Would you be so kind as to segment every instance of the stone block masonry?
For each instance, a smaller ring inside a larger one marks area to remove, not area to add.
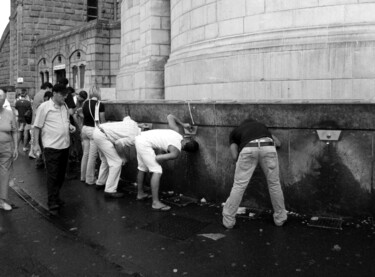
[[[371,104],[362,103],[352,104],[304,103],[284,104],[272,102],[265,103],[213,102],[197,102],[191,101],[190,106],[192,115],[198,130],[195,140],[200,144],[199,153],[189,154],[182,151],[181,156],[178,160],[163,165],[162,190],[170,190],[200,199],[203,197],[209,201],[219,204],[226,200],[232,187],[235,164],[231,159],[228,141],[229,134],[233,128],[250,116],[265,123],[278,138],[282,144],[278,152],[280,168],[280,176],[288,210],[304,213],[331,216],[363,216],[375,213],[374,174],[374,166],[372,162],[374,150],[373,144],[375,125],[375,115]],[[152,122],[154,129],[167,127],[166,115],[173,113],[185,122],[191,122],[188,104],[180,102],[134,101],[118,102],[106,103],[106,117],[115,120],[121,120],[125,115],[129,115],[138,122]],[[244,197],[245,205],[263,209],[270,209],[271,205],[268,197],[266,180],[261,170],[257,168]],[[327,142],[319,139],[317,131],[321,129],[326,130],[342,130],[338,141]],[[134,154],[123,170],[123,178],[136,181],[136,158]]]
[[[375,2],[371,1],[333,0],[321,1],[313,0],[303,1],[273,0],[235,1],[226,0],[216,1],[194,1],[194,7],[182,0],[171,0],[171,53],[165,68],[165,99],[174,100],[197,100],[201,99],[224,100],[249,100],[256,99],[288,101],[299,99],[318,99],[323,100],[346,99],[356,99],[372,101],[374,86],[373,54],[375,22]],[[338,93],[339,89],[344,87],[343,95]]]

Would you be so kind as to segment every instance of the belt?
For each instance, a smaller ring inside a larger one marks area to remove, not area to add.
[[[245,147],[255,147],[270,146],[274,146],[274,142],[270,141],[266,142],[250,142],[245,145]]]

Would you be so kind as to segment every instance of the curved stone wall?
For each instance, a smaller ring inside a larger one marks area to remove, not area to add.
[[[372,100],[375,85],[375,69],[372,65],[375,61],[374,41],[375,37],[375,2],[358,0],[276,0],[205,0],[197,1],[183,0],[171,0],[171,54],[165,70],[165,98],[171,100],[189,100],[202,99],[225,100],[255,100],[280,99],[287,102],[296,99],[347,100],[351,99]]]

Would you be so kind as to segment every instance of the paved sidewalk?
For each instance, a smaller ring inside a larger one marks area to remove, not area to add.
[[[15,192],[10,191],[10,200],[16,207],[13,211],[9,212],[0,210],[0,276],[15,277],[28,276],[26,277],[69,276],[133,276],[124,272],[122,268],[106,259],[93,245],[89,245],[84,241],[78,237],[62,230],[49,222],[18,197]]]
[[[151,211],[151,201],[135,201],[135,194],[127,193],[125,198],[106,200],[102,191],[97,191],[94,187],[86,186],[78,180],[68,180],[62,190],[62,197],[66,202],[59,217],[46,217],[46,221],[97,250],[98,254],[109,262],[118,266],[124,273],[138,273],[144,276],[264,276],[375,276],[375,259],[374,227],[369,224],[344,224],[343,230],[331,230],[308,227],[304,219],[292,216],[286,225],[282,228],[274,226],[270,213],[254,220],[240,218],[235,229],[228,231],[221,226],[221,210],[216,206],[191,204],[185,207],[174,206],[170,212],[161,212]],[[15,166],[15,189],[25,197],[36,208],[35,212],[45,216],[46,191],[44,170],[34,170],[33,162],[21,155]],[[17,212],[22,211],[22,206]]]

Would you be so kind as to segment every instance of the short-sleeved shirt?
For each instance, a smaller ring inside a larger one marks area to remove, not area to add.
[[[31,110],[31,103],[30,101],[23,98],[17,100],[15,104],[15,108],[18,112],[18,120],[20,123],[24,123],[26,122],[24,117],[25,113],[27,110]]]
[[[272,135],[264,124],[254,120],[246,120],[243,122],[230,133],[229,139],[229,143],[231,144],[236,143],[239,147],[239,153],[245,145],[249,142],[253,140],[268,137],[272,139]]]
[[[97,101],[97,100],[90,99],[90,100],[85,101],[82,107],[82,111],[84,116],[83,123],[84,127],[85,126],[95,127],[95,119],[94,121],[95,113],[95,108]],[[99,103],[99,113],[105,112],[105,108],[103,104],[101,103]]]
[[[0,143],[3,142],[10,142],[12,141],[12,137],[11,132],[13,132],[17,130],[15,116],[12,110],[4,109],[3,110],[0,115]]]
[[[145,131],[141,133],[142,140],[143,139],[150,144],[152,148],[156,150],[160,150],[164,152],[168,152],[168,147],[171,145],[175,147],[180,151],[181,151],[181,142],[183,139],[182,135],[175,131],[170,129],[155,129],[153,130]]]
[[[124,139],[126,138],[129,140],[125,143],[129,146],[134,145],[134,141],[136,136],[141,134],[141,129],[137,126],[139,125],[128,116],[126,116],[123,120],[123,121],[100,124],[100,128],[104,131],[108,139],[113,143],[120,139]]]
[[[65,105],[59,106],[54,103],[52,99],[43,103],[38,107],[35,120],[34,122],[34,126],[40,128],[42,137],[43,146],[47,148],[62,149],[68,148],[70,146],[69,121],[69,115],[67,107]]]

